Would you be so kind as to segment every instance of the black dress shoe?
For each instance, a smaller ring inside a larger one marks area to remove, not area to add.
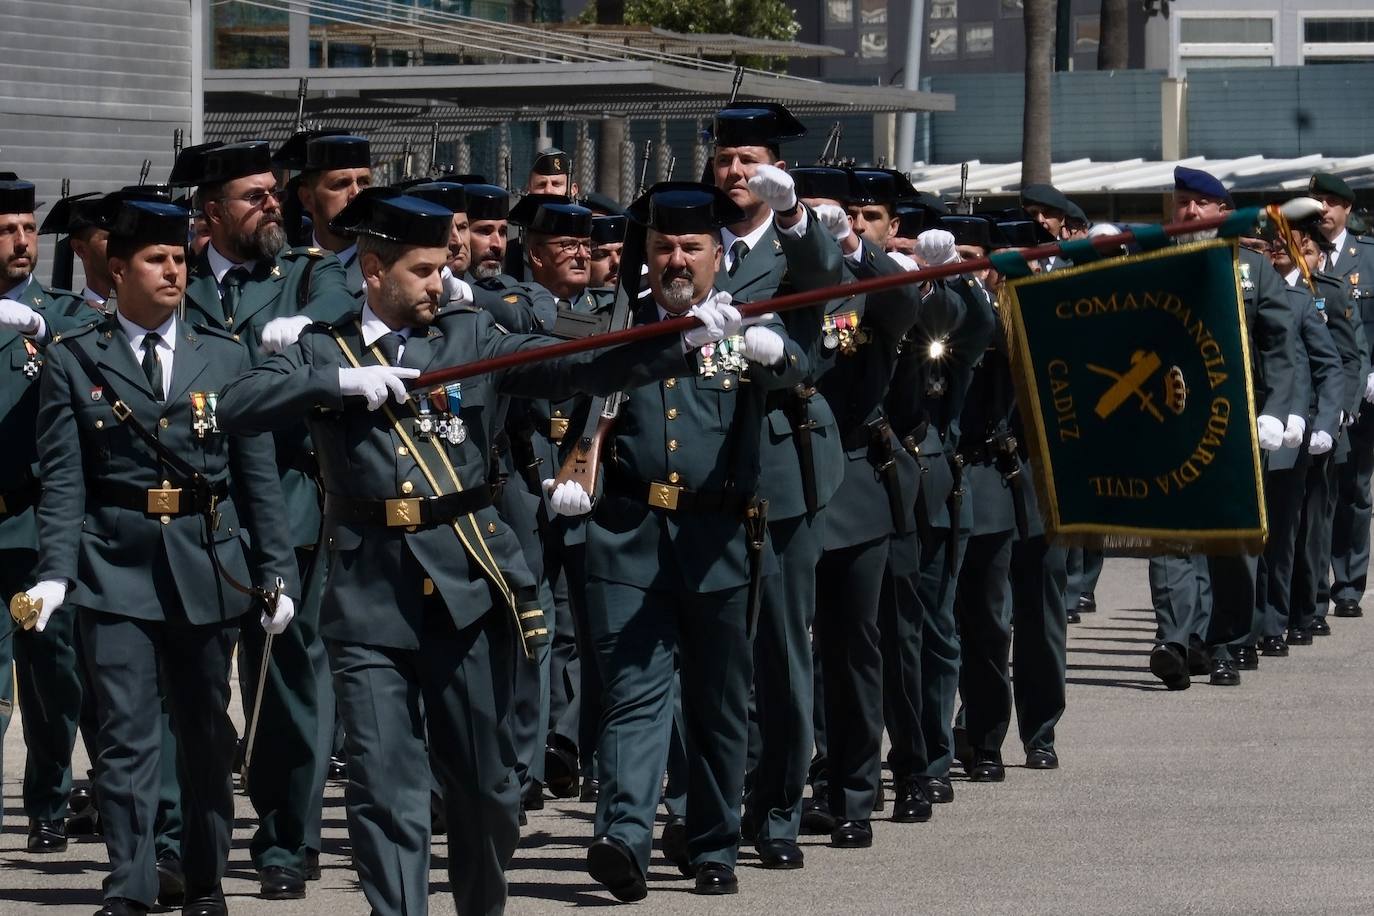
[[[117,897],[104,900],[100,910],[96,911],[95,916],[144,916],[148,911],[148,907],[139,902]]]
[[[31,820],[26,844],[28,852],[39,854],[58,853],[66,851],[68,844],[66,829],[64,820]]]
[[[522,808],[526,811],[530,811],[543,810],[544,806],[543,786],[540,783],[531,781],[522,795]]]
[[[1362,609],[1356,601],[1348,599],[1340,599],[1335,602],[1334,607],[1332,612],[1335,616],[1345,618],[1355,618],[1362,617]]]
[[[307,848],[304,859],[305,880],[310,881],[317,881],[321,880],[322,875],[320,863],[320,851]]]
[[[1259,666],[1258,658],[1258,654],[1255,648],[1251,646],[1242,646],[1232,651],[1234,665],[1239,670],[1245,670],[1250,671],[1257,670]]]
[[[1208,675],[1211,670],[1211,657],[1206,647],[1198,637],[1190,636],[1186,652],[1189,675],[1194,676]]]
[[[1069,624],[1076,624],[1081,623],[1081,617],[1077,608],[1073,606],[1072,608],[1068,608],[1066,612],[1067,618],[1066,622]]]
[[[570,747],[567,740],[554,735],[545,750],[545,784],[554,798],[572,798],[578,796],[580,772],[576,747]]]
[[[66,830],[68,836],[91,836],[99,833],[98,812],[92,790],[84,785],[72,789],[69,797]]]
[[[1027,751],[1025,767],[1029,769],[1048,770],[1059,768],[1059,760],[1053,748],[1034,748]]]
[[[1239,686],[1241,680],[1239,672],[1231,661],[1227,659],[1218,659],[1213,661],[1210,677],[1210,683],[1214,686]]]
[[[185,901],[185,880],[180,858],[175,853],[165,852],[158,856],[156,867],[158,882],[157,904],[166,907],[180,907]]]
[[[804,858],[802,850],[795,841],[784,839],[773,839],[762,842],[757,848],[761,867],[771,869],[783,870],[788,869],[798,869],[804,867]]]
[[[1080,613],[1091,613],[1096,611],[1097,607],[1094,594],[1091,592],[1085,592],[1080,595],[1077,604],[1077,609]]]
[[[1005,778],[1005,769],[999,755],[991,752],[981,751],[975,751],[973,767],[968,771],[971,782],[1002,782]]]
[[[348,776],[346,760],[342,757],[333,755],[329,759],[328,774],[329,781],[346,781]]]
[[[721,863],[708,862],[702,864],[696,874],[694,893],[704,895],[725,895],[738,893],[738,881],[733,869]]]
[[[920,777],[927,795],[933,804],[943,804],[950,803],[955,799],[951,781],[948,777]]]
[[[829,809],[827,797],[823,794],[804,800],[801,821],[801,833],[808,835],[825,835],[833,833],[837,825],[837,820]]]
[[[870,822],[866,820],[860,821],[844,821],[837,824],[831,835],[831,846],[838,848],[871,848],[873,835]]]
[[[1288,643],[1286,643],[1283,637],[1277,636],[1266,636],[1261,640],[1260,649],[1261,654],[1268,657],[1285,657],[1289,655]],[[1293,631],[1289,631],[1291,640]]]
[[[306,886],[304,876],[295,869],[281,866],[265,866],[259,870],[260,896],[269,900],[299,899],[306,896]]]
[[[589,802],[593,803],[598,800],[599,792],[599,781],[595,779],[582,779],[579,794],[579,802]]]
[[[1326,619],[1322,617],[1318,617],[1309,629],[1313,636],[1331,636],[1331,629]]]
[[[685,817],[674,815],[669,817],[663,828],[660,839],[660,851],[669,862],[677,866],[684,876],[691,877],[695,873],[690,864],[685,826]]]
[[[1303,628],[1293,628],[1288,631],[1287,636],[1287,645],[1292,646],[1307,646],[1313,644],[1313,636],[1310,630]]]
[[[595,839],[588,848],[587,859],[588,872],[592,878],[603,885],[620,902],[632,902],[644,899],[647,894],[647,888],[644,876],[629,849],[620,841],[604,835]]]
[[[193,894],[188,890],[188,898],[181,908],[182,916],[227,916],[227,906],[221,889],[216,888],[211,891]]]
[[[1170,691],[1187,690],[1191,684],[1188,664],[1184,651],[1178,645],[1166,643],[1155,647],[1150,654],[1149,665],[1151,673],[1162,681]]]
[[[920,823],[929,821],[932,816],[932,803],[919,779],[915,777],[909,777],[900,781],[897,785],[891,818],[896,823]]]

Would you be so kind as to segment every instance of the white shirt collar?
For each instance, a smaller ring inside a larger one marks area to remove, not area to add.
[[[117,320],[125,332],[136,354],[136,358],[141,358],[141,348],[144,336],[151,331],[157,333],[161,338],[158,346],[169,351],[175,351],[176,333],[176,315],[174,311],[159,328],[146,329],[132,322],[120,312],[116,311]]]
[[[356,240],[352,245],[339,251],[333,252],[340,262],[346,267],[350,265],[357,253],[357,244]],[[325,250],[330,250],[321,243],[317,236],[312,232],[312,246]]]
[[[1348,237],[1348,230],[1342,229],[1339,235],[1331,240],[1334,247],[1332,251],[1327,254],[1328,263],[1334,267],[1339,255],[1342,254]]]
[[[4,298],[21,301],[31,283],[35,282],[32,271],[24,280],[4,294]]]
[[[93,290],[88,286],[83,288],[81,295],[83,299],[97,308],[103,309],[107,301],[107,297],[102,296]]]
[[[744,236],[737,236],[728,228],[722,228],[722,240],[727,256],[735,241],[742,238],[751,252],[757,248],[767,230],[774,222],[770,212],[769,218],[764,220],[759,226]]]
[[[365,304],[362,310],[360,318],[362,340],[364,345],[371,347],[377,340],[394,331],[382,321],[371,308],[369,304]],[[410,328],[403,328],[399,332],[405,340],[409,338]]]
[[[240,266],[251,273],[256,265],[256,261],[250,261],[239,263],[230,260],[219,252],[212,241],[205,246],[211,270],[217,283],[222,283],[225,275],[230,269]]]
[[[1285,282],[1292,287],[1297,287],[1301,276],[1301,271],[1296,267],[1285,276]]]

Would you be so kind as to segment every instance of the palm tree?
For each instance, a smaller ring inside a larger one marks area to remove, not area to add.
[[[1128,6],[1129,0],[1102,0],[1100,18],[1097,68],[1101,71],[1126,69],[1129,65]]]
[[[1054,55],[1056,0],[1025,0],[1023,18],[1026,52],[1021,185],[1051,181],[1051,77]]]

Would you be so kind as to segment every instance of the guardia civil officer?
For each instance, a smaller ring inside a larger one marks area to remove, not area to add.
[[[334,235],[328,225],[358,193],[372,184],[370,145],[368,140],[336,131],[306,131],[295,134],[272,156],[272,163],[279,168],[292,170],[298,173],[290,182],[289,193],[294,193],[298,207],[311,218],[312,235],[309,246],[333,253],[344,268],[347,287],[357,295],[362,296],[362,280],[354,240]]]
[[[299,593],[286,532],[281,491],[270,437],[231,434],[218,426],[217,401],[229,380],[248,368],[248,353],[223,330],[196,326],[178,317],[185,286],[186,211],[169,203],[126,202],[112,227],[108,249],[118,304],[117,314],[61,337],[48,351],[37,422],[40,465],[45,487],[38,511],[40,554],[31,600],[40,602],[38,622],[75,617],[98,699],[100,756],[96,764],[97,795],[110,866],[101,916],[146,912],[159,891],[153,832],[159,793],[159,711],[165,699],[183,758],[185,915],[212,916],[226,912],[220,884],[227,864],[233,815],[231,769],[235,733],[228,714],[230,663],[242,615],[259,605],[239,590],[255,586],[264,597],[260,626],[281,633],[295,613],[291,595]]]
[[[330,324],[311,325],[295,343],[239,379],[220,399],[221,422],[229,429],[265,430],[307,421],[321,467],[329,574],[323,597],[322,632],[329,650],[349,761],[347,804],[350,837],[364,893],[376,914],[424,914],[429,891],[430,789],[426,766],[435,765],[447,808],[450,882],[457,909],[463,915],[501,913],[506,899],[505,870],[518,838],[518,795],[507,719],[516,664],[530,664],[548,632],[517,537],[492,507],[488,471],[496,398],[501,394],[544,396],[576,390],[601,391],[683,371],[683,342],[676,337],[481,376],[407,396],[402,380],[430,370],[554,342],[552,338],[504,333],[488,312],[460,306],[438,315],[453,212],[425,200],[399,194],[355,199],[349,224],[335,227],[358,235],[367,295],[359,310]],[[719,308],[705,317],[725,328]]]

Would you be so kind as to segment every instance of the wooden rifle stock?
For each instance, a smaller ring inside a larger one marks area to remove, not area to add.
[[[599,419],[595,431],[589,436],[584,436],[577,442],[555,477],[555,484],[559,485],[568,481],[576,481],[590,496],[595,494],[599,469],[603,448],[615,425],[618,414],[604,410]]]

